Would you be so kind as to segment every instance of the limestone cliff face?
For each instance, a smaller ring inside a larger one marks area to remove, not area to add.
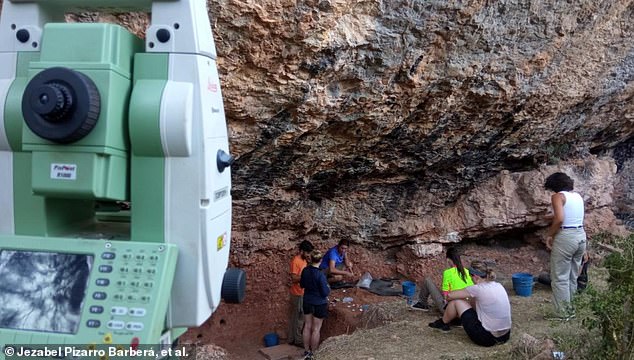
[[[232,169],[234,180],[234,253],[241,264],[251,252],[291,249],[302,238],[332,242],[344,236],[374,249],[414,245],[414,253],[427,252],[420,246],[496,235],[515,231],[532,232],[547,223],[542,218],[548,211],[548,196],[540,185],[555,163],[572,174],[581,190],[593,188],[587,197],[589,213],[595,208],[607,214],[615,203],[627,217],[634,207],[631,176],[634,123],[634,1],[538,1],[516,0],[485,1],[341,0],[209,0],[209,7],[216,44],[232,152],[238,159]],[[147,19],[137,14],[116,17],[81,14],[79,21],[114,20],[142,33]],[[616,162],[593,156],[613,156]]]
[[[233,154],[239,157],[234,167],[234,237],[237,247],[252,250],[283,247],[288,240],[348,237],[369,246],[384,247],[494,235],[502,231],[537,227],[548,208],[548,197],[541,187],[544,174],[524,181],[523,187],[501,185],[502,193],[488,192],[490,182],[509,182],[516,174],[572,158],[590,159],[589,154],[609,154],[611,149],[631,138],[634,131],[634,1],[495,1],[291,1],[245,1],[217,0],[209,3],[217,45]],[[599,191],[609,197],[617,168],[594,162],[589,167],[610,168],[601,179],[607,187]],[[518,203],[531,191],[538,193],[538,203]],[[576,179],[579,187],[592,178],[593,171]],[[471,198],[477,192],[488,198],[474,203]]]

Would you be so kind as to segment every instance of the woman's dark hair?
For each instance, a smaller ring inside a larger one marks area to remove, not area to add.
[[[300,252],[301,251],[305,252],[309,252],[313,251],[314,247],[310,241],[304,240],[299,245]]]
[[[460,254],[457,248],[453,247],[449,247],[446,253],[446,257],[451,260],[453,264],[457,267],[459,275],[466,284],[467,280],[467,274],[463,265],[461,261]]]
[[[338,242],[338,246],[346,246],[350,247],[350,240],[348,239],[342,239]]]
[[[572,191],[574,187],[574,182],[569,176],[564,173],[560,172],[556,172],[547,177],[544,185],[545,189],[550,190],[555,192],[566,191]]]

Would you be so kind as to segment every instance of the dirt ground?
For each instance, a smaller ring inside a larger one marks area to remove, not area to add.
[[[428,327],[428,323],[439,318],[439,313],[409,310],[404,301],[393,301],[372,305],[368,311],[373,319],[363,319],[370,327],[377,326],[370,329],[360,329],[349,335],[342,335],[329,338],[323,342],[315,359],[319,360],[360,359],[366,360],[429,359],[503,359],[522,358],[516,349],[527,333],[538,341],[537,350],[541,350],[544,339],[553,338],[556,331],[565,331],[565,327],[572,327],[575,320],[567,323],[546,320],[544,316],[550,309],[550,289],[541,285],[536,285],[531,297],[520,297],[509,291],[512,310],[513,327],[511,339],[508,343],[491,348],[480,347],[472,343],[462,328],[454,328],[446,334]]]
[[[548,269],[548,252],[538,245],[517,244],[467,244],[463,246],[463,263],[468,264],[471,260],[480,259],[493,264],[499,280],[507,290],[511,301],[513,325],[511,341],[506,344],[490,348],[482,348],[472,343],[461,328],[454,328],[448,333],[442,333],[428,327],[428,323],[438,318],[439,313],[410,310],[402,296],[379,296],[358,288],[332,290],[329,316],[322,329],[322,344],[315,358],[319,360],[359,359],[368,360],[413,359],[530,359],[544,347],[553,346],[545,339],[555,339],[569,333],[575,334],[580,327],[578,318],[567,323],[546,320],[544,316],[552,309],[550,288],[536,283],[531,297],[518,297],[512,289],[511,274],[518,272],[528,272],[536,275]],[[245,305],[228,306],[223,304],[209,322],[199,328],[190,330],[181,340],[201,344],[213,344],[219,347],[221,355],[212,359],[241,360],[253,360],[264,359],[257,351],[263,347],[262,337],[265,333],[274,331],[279,334],[281,344],[285,339],[286,322],[284,316],[276,316],[287,302],[286,287],[282,284],[279,296],[275,289],[269,289],[268,296],[278,296],[280,301],[266,302],[263,297],[252,299]],[[434,271],[427,268],[442,269],[444,261],[441,256],[431,262],[425,262],[419,273],[428,272],[434,279],[436,283],[440,283],[440,270]],[[373,272],[382,272],[378,277],[400,276],[395,272],[390,274],[388,270],[395,268],[388,266]],[[419,276],[405,277],[401,276],[394,284],[399,287],[402,280],[420,280]],[[278,274],[268,274],[264,276],[284,278],[285,274],[283,270]],[[342,301],[346,297],[352,298],[352,302],[346,303]]]

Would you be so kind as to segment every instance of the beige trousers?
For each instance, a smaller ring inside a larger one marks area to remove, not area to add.
[[[550,258],[550,265],[551,285],[555,307],[555,311],[561,316],[570,316],[572,310],[570,304],[577,289],[577,279],[580,273],[582,260],[583,255],[586,249],[586,234],[583,228],[577,229],[561,229],[559,233],[555,236]]]
[[[289,320],[288,339],[288,343],[303,347],[303,341],[302,334],[304,322],[303,303],[303,296],[299,296],[290,294],[290,315]]]

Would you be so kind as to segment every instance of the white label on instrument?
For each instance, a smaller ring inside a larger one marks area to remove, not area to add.
[[[224,187],[224,188],[218,190],[214,192],[214,202],[219,200],[229,195],[229,192],[228,187]]]
[[[59,164],[51,163],[51,179],[64,180],[76,180],[77,169],[77,165],[73,164]]]

